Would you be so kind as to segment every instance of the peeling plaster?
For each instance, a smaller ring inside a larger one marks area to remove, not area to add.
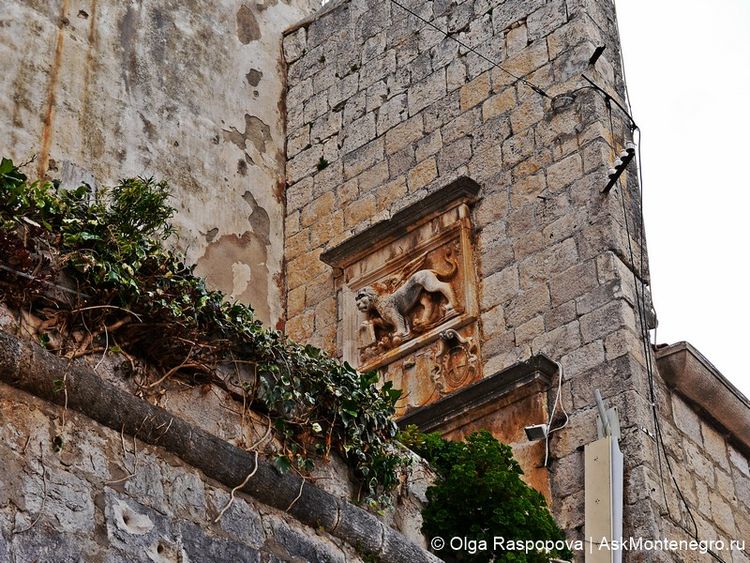
[[[281,50],[281,32],[315,11],[313,0],[250,0],[212,5],[210,18],[196,1],[157,3],[142,1],[90,0],[86,2],[25,0],[5,0],[1,19],[4,80],[0,82],[0,152],[20,163],[38,155],[29,174],[33,177],[40,166],[69,185],[83,179],[93,185],[114,185],[120,178],[144,175],[169,181],[174,193],[176,237],[173,242],[212,279],[222,280],[222,290],[257,309],[259,317],[276,325],[283,320],[284,128],[284,69]],[[248,43],[238,41],[240,31]]]
[[[268,300],[268,288],[270,275],[267,264],[268,248],[258,236],[251,232],[246,232],[239,236],[234,234],[222,236],[207,247],[205,253],[197,262],[196,273],[205,277],[208,283],[234,299],[244,302],[251,302],[258,318],[269,326],[271,322]]]
[[[249,44],[251,42],[259,40],[262,36],[261,30],[255,15],[249,7],[243,4],[239,9],[236,16],[237,28],[237,35],[240,42],[245,45]]]
[[[245,151],[247,147],[247,142],[250,141],[259,153],[266,153],[266,144],[272,141],[269,125],[256,116],[251,115],[246,113],[244,117],[245,121],[245,127],[244,132],[240,132],[237,128],[233,127],[224,130],[224,139],[236,145],[241,150]]]

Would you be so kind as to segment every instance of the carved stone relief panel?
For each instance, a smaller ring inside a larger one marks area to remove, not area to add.
[[[434,401],[482,377],[478,341],[476,279],[471,231],[470,205],[479,187],[468,179],[461,179],[426,201],[406,209],[389,221],[375,226],[341,246],[353,251],[348,255],[336,249],[323,258],[338,267],[336,281],[339,308],[338,329],[339,350],[343,358],[361,371],[379,370],[384,380],[391,381],[403,391],[398,414]]]

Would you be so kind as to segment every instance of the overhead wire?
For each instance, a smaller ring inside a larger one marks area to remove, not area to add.
[[[665,444],[658,413],[654,372],[649,331],[646,321],[646,292],[644,276],[645,262],[645,254],[643,246],[644,236],[642,165],[641,147],[642,141],[642,132],[628,111],[613,97],[600,87],[584,76],[593,88],[604,95],[609,108],[610,132],[614,140],[614,132],[610,100],[614,102],[630,120],[633,133],[638,133],[637,152],[637,177],[641,190],[638,223],[639,265],[637,272],[630,232],[625,197],[626,187],[620,182],[622,210],[628,244],[628,250],[636,295],[636,308],[638,316],[647,374],[658,460],[662,492],[667,510],[669,511],[662,469],[662,455],[675,489],[691,521],[693,529],[693,533],[684,529],[700,542],[696,520],[676,478]],[[721,557],[709,548],[707,553],[718,562],[726,563]]]
[[[551,100],[551,96],[541,88],[523,77],[518,76],[504,68],[498,63],[452,35],[449,31],[445,31],[436,25],[431,21],[421,16],[409,8],[405,6],[397,0],[390,0],[391,3],[394,4],[429,26],[441,33],[447,38],[452,40],[469,51],[475,54],[496,68],[510,76],[516,80],[521,82],[538,94]]]

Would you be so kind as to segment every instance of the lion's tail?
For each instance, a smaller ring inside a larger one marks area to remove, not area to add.
[[[446,249],[445,254],[445,261],[449,264],[450,268],[446,271],[439,271],[435,270],[436,277],[442,281],[447,281],[453,278],[458,271],[458,262],[453,255],[453,249]]]

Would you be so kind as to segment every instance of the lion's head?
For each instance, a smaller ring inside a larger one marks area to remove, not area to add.
[[[365,287],[356,292],[355,299],[356,305],[359,311],[366,313],[375,308],[378,296],[377,292],[370,286]]]

